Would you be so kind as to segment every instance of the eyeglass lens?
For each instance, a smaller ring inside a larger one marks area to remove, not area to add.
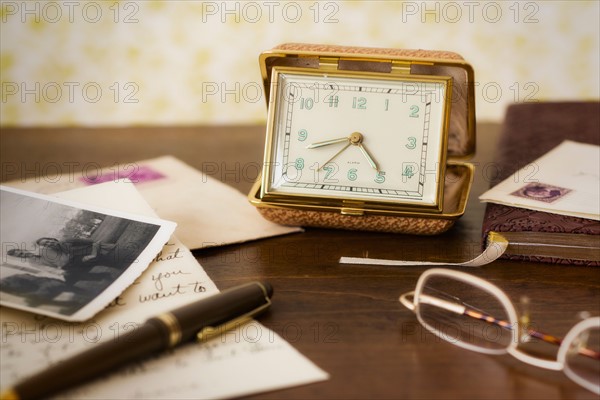
[[[417,316],[428,329],[449,342],[456,344],[465,345],[473,350],[491,353],[501,353],[510,346],[513,335],[512,329],[518,329],[518,326],[511,326],[509,316],[502,302],[495,296],[477,285],[441,275],[430,275],[422,284],[422,289],[418,299]],[[576,381],[583,380],[596,388],[600,387],[600,327],[594,326],[583,331],[571,342],[564,364],[564,371]],[[528,329],[529,335],[560,346],[561,339]]]
[[[418,300],[419,304],[417,314],[423,324],[442,338],[453,343],[461,342],[470,345],[475,350],[500,352],[508,347],[512,339],[511,327],[508,322],[509,318],[503,305],[496,297],[484,290],[471,284],[443,276],[432,275],[424,283],[422,292]]]
[[[600,388],[600,328],[594,327],[584,331],[575,338],[571,344],[565,360],[565,372],[574,374],[595,386]]]

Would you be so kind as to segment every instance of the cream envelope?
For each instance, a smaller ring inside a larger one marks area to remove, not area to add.
[[[177,223],[176,235],[187,248],[194,249],[237,243],[289,233],[303,231],[299,228],[285,227],[266,220],[260,216],[244,195],[235,189],[193,168],[173,156],[164,156],[158,158],[99,169],[86,169],[82,172],[44,178],[35,178],[4,183],[9,186],[40,193],[53,193],[121,179],[127,179],[135,183],[137,189],[160,217]]]
[[[486,192],[478,198],[482,201],[564,215],[596,220],[600,220],[600,146],[580,143],[571,141],[564,142],[540,158],[526,166],[496,186]]]

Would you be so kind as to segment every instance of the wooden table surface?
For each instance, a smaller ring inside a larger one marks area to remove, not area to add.
[[[466,260],[480,250],[480,233],[484,207],[477,198],[489,185],[494,150],[500,128],[497,124],[479,124],[478,129],[478,150],[472,161],[477,165],[475,180],[466,214],[448,233],[435,237],[313,229],[301,233],[242,244],[194,251],[198,260],[221,290],[253,279],[267,279],[275,288],[273,307],[261,320],[332,376],[328,381],[259,395],[255,398],[320,399],[474,398],[518,399],[597,398],[568,379],[564,374],[526,365],[509,356],[490,356],[467,351],[436,338],[421,328],[413,314],[398,303],[398,296],[413,289],[424,267],[387,267],[339,265],[339,256],[367,256],[377,258]],[[107,166],[170,154],[247,194],[262,160],[264,126],[204,126],[199,127],[178,127],[2,129],[0,150],[3,181],[40,174],[53,163],[71,165],[75,172],[90,163]],[[551,334],[562,335],[578,321],[578,312],[586,310],[596,315],[600,312],[600,273],[597,269],[521,262],[497,261],[484,267],[467,271],[492,282],[502,288],[517,305],[521,295],[530,296],[532,318],[537,327]]]

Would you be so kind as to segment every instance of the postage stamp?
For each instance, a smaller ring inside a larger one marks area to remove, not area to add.
[[[99,184],[111,181],[115,181],[123,179],[127,179],[135,184],[148,182],[165,178],[165,175],[147,166],[130,165],[116,171],[105,172],[92,177],[88,176],[82,177],[79,180],[89,185]]]
[[[536,183],[530,183],[511,193],[511,195],[547,203],[552,203],[560,199],[572,191],[573,190],[538,182]]]

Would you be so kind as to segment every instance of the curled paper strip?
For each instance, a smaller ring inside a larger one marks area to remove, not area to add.
[[[479,267],[491,263],[500,257],[506,250],[509,243],[502,235],[492,232],[488,237],[488,245],[482,254],[471,260],[464,262],[440,262],[418,261],[410,261],[366,258],[354,257],[341,257],[338,263],[345,264],[363,264],[374,265],[397,266],[452,266]]]

